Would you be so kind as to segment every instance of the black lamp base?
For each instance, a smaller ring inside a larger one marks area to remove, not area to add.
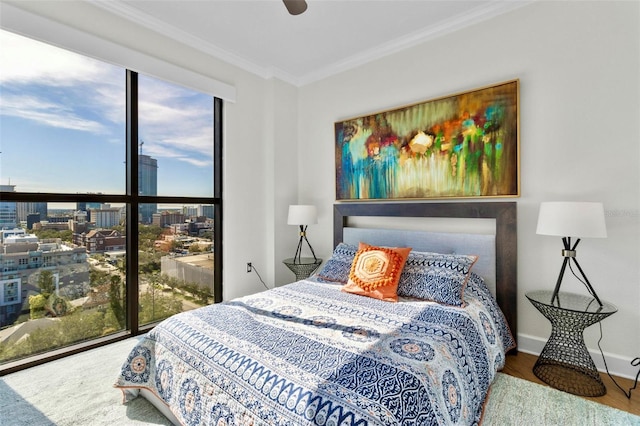
[[[300,237],[297,248],[296,252],[293,258],[293,263],[301,264],[301,254],[303,239],[307,244],[313,256],[315,262],[318,260],[313,249],[310,244],[306,236],[306,232],[307,226],[305,225],[300,225]]]
[[[576,258],[576,248],[580,241],[580,239],[576,240],[575,244],[571,248],[571,237],[564,237],[563,242],[564,248],[562,252],[564,259],[556,285],[552,296],[551,303],[554,303],[557,299],[559,304],[558,294],[567,265],[571,268],[570,264],[571,260],[575,264],[583,279],[581,280],[594,299],[598,302],[599,306],[603,307],[603,304],[587,278]]]

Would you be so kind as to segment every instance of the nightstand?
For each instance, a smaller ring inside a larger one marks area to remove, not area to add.
[[[533,369],[534,374],[544,382],[558,389],[580,396],[601,396],[606,394],[606,389],[584,342],[583,332],[588,326],[597,323],[618,311],[614,305],[603,301],[603,306],[599,306],[598,302],[592,297],[570,293],[559,292],[557,300],[552,302],[553,291],[534,291],[526,294],[531,303],[549,320],[552,326],[551,334]]]
[[[284,259],[283,263],[296,275],[296,280],[300,280],[308,278],[320,265],[322,263],[322,259],[318,258],[311,258],[304,257],[300,258],[296,258],[295,263],[293,258]]]

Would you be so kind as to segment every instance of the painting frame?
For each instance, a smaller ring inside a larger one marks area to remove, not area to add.
[[[335,188],[337,201],[398,200],[520,197],[520,80],[514,79],[383,111],[368,114],[335,122]]]

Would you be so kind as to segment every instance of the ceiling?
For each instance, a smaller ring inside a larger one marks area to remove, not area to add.
[[[277,77],[298,86],[306,84],[384,56],[391,53],[477,23],[527,4],[532,0],[307,0],[308,8],[303,14],[295,16],[289,14],[281,0],[88,0],[93,4],[246,70],[266,78]]]

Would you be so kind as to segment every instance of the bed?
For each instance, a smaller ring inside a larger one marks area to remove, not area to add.
[[[516,204],[512,202],[454,202],[446,203],[343,203],[334,205],[334,253],[314,276],[291,284],[173,316],[159,324],[136,345],[126,359],[114,386],[122,390],[125,402],[141,395],[148,399],[175,424],[194,425],[415,425],[448,424],[475,425],[481,422],[483,405],[496,372],[503,367],[506,353],[516,347]],[[493,235],[375,228],[350,226],[353,217],[401,218],[428,217],[492,220],[495,224]],[[369,288],[366,279],[373,269],[399,269],[380,265],[397,261],[400,269],[392,274],[399,296],[393,301],[374,295],[392,281],[388,275]],[[372,292],[364,295],[348,291],[351,287]],[[350,265],[367,266],[354,272]]]

